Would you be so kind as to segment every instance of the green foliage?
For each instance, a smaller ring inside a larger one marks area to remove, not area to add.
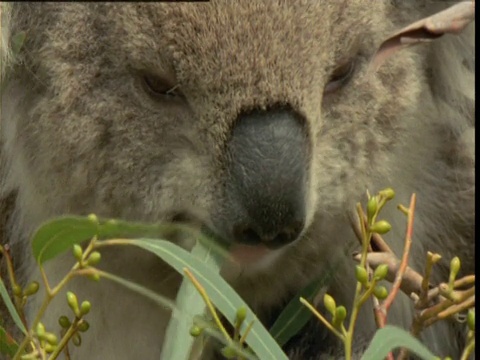
[[[231,324],[235,324],[237,309],[243,306],[247,308],[248,313],[246,319],[248,323],[255,321],[250,331],[246,341],[251,348],[257,355],[260,359],[273,359],[282,360],[287,358],[281,349],[260,322],[255,319],[253,312],[219,274],[213,271],[197,258],[192,257],[190,253],[172,243],[161,240],[139,239],[129,241],[130,244],[138,246],[155,254],[161,258],[170,265],[178,272],[182,274],[185,268],[189,268],[202,285],[214,304]],[[242,333],[246,330],[247,326],[244,325],[241,330]]]
[[[24,325],[21,320],[17,310],[15,306],[10,298],[4,283],[2,279],[0,277],[0,294],[3,301],[6,306],[8,311],[12,318],[16,326],[25,334],[27,334],[27,331]]]
[[[92,238],[98,233],[97,223],[94,219],[82,217],[66,217],[47,222],[37,230],[33,237],[32,244],[33,254],[38,263],[42,264],[47,261],[52,259],[70,249],[75,245]]]
[[[199,336],[203,329],[196,325],[192,325],[192,317],[196,314],[201,314],[205,312],[205,305],[200,295],[193,284],[188,281],[183,281],[178,292],[176,300],[176,307],[173,311],[166,333],[161,357],[167,359],[188,359],[189,354],[195,340],[194,336]],[[196,257],[215,272],[219,273],[221,261],[207,247],[197,243],[191,251],[192,256]],[[184,316],[189,313],[192,316]]]
[[[298,300],[301,297],[311,301],[321,288],[330,280],[332,272],[330,270],[323,278],[312,282],[290,301],[273,324],[269,331],[278,344],[281,346],[285,345],[289,340],[301,330],[312,317],[312,313],[302,305]]]
[[[18,345],[14,339],[8,334],[2,326],[0,326],[0,354],[7,356],[13,357],[16,353],[18,350]]]
[[[208,336],[224,343],[221,353],[227,358],[242,359],[287,359],[281,347],[304,327],[313,314],[344,343],[346,359],[350,359],[355,325],[359,310],[369,297],[374,296],[381,305],[393,299],[396,289],[390,294],[379,282],[391,276],[389,266],[378,263],[373,269],[369,268],[367,257],[372,236],[389,232],[391,226],[385,220],[376,221],[380,210],[395,194],[392,189],[386,189],[373,196],[369,196],[365,212],[358,206],[358,214],[365,222],[360,221],[361,244],[362,248],[355,271],[357,282],[353,308],[349,311],[342,305],[337,305],[335,299],[328,294],[324,294],[324,306],[328,313],[329,320],[321,314],[310,304],[321,289],[328,284],[335,269],[329,269],[323,277],[312,282],[289,303],[268,332],[256,318],[253,312],[219,274],[223,249],[211,241],[207,241],[187,227],[167,224],[144,224],[113,220],[99,220],[96,216],[82,217],[68,216],[47,222],[35,232],[32,242],[33,254],[43,274],[43,264],[68,250],[72,250],[72,257],[76,262],[71,271],[55,286],[51,286],[44,276],[45,298],[33,322],[26,328],[23,322],[23,308],[27,297],[36,295],[41,285],[33,281],[22,289],[17,283],[14,276],[10,270],[10,282],[15,301],[11,301],[4,282],[0,278],[0,295],[15,324],[25,335],[19,344],[0,325],[0,354],[18,359],[25,353],[33,359],[38,355],[45,359],[54,360],[69,343],[80,347],[82,340],[81,333],[88,331],[90,325],[84,318],[89,312],[92,305],[87,299],[79,302],[74,292],[67,292],[66,300],[71,310],[70,315],[62,315],[59,319],[61,330],[59,336],[45,328],[40,321],[51,300],[63,289],[74,276],[86,276],[94,280],[105,279],[115,282],[152,300],[159,305],[173,311],[163,347],[162,358],[188,360],[197,338]],[[101,261],[101,249],[111,246],[136,246],[155,254],[184,277],[175,302],[135,283],[96,268]],[[434,355],[410,333],[388,325],[379,330],[361,359],[366,360],[384,359],[394,349],[405,348],[423,359],[435,359]],[[457,275],[460,268],[460,259],[454,258],[451,263],[451,272],[447,283],[439,287],[439,293],[457,306],[471,295],[471,290],[457,291]],[[167,238],[173,232],[181,231],[198,239],[191,252],[161,238]],[[474,348],[474,310],[470,309],[467,316],[468,332],[467,345],[461,359],[467,359]],[[234,328],[233,336],[226,331],[218,315],[217,309]],[[435,254],[429,254],[426,268],[427,280],[434,262]],[[412,210],[399,205],[400,210],[409,217]],[[462,284],[474,283],[474,277],[461,279]],[[423,327],[423,323],[413,323],[419,332]],[[472,307],[467,300],[461,309]],[[349,315],[348,327],[343,324]]]
[[[378,329],[367,350],[363,355],[362,360],[372,359],[370,360],[383,359],[392,351],[401,347],[407,348],[423,360],[434,360],[439,358],[434,355],[418,340],[414,338],[411,334],[404,330],[396,327],[387,325],[382,329]]]

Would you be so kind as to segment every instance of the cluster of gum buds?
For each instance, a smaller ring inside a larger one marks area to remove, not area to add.
[[[321,314],[305,298],[300,298],[301,303],[307,307],[327,328],[343,342],[345,350],[345,357],[350,360],[351,356],[354,329],[360,309],[365,302],[373,296],[377,303],[381,300],[387,299],[389,295],[386,287],[378,284],[380,281],[385,279],[388,273],[388,265],[384,264],[380,264],[374,269],[370,268],[367,262],[367,255],[369,250],[371,251],[370,241],[373,235],[378,234],[384,234],[391,230],[391,226],[386,220],[377,220],[377,217],[386,202],[394,198],[395,194],[392,189],[388,188],[381,191],[375,196],[368,195],[367,212],[366,217],[359,203],[357,206],[357,211],[361,219],[365,219],[357,233],[359,237],[362,247],[361,253],[354,254],[354,259],[359,262],[355,269],[355,274],[357,281],[357,285],[348,327],[344,326],[344,321],[347,317],[347,310],[343,305],[337,306],[333,297],[329,294],[325,294],[323,300],[324,307],[331,316],[330,321]]]
[[[38,322],[35,328],[33,341],[36,345],[33,351],[27,354],[21,356],[21,360],[31,360],[44,359],[46,354],[50,355],[49,359],[56,359],[63,350],[68,352],[67,345],[70,340],[77,346],[81,344],[81,338],[79,332],[84,332],[88,330],[89,324],[83,317],[90,312],[91,306],[90,302],[84,301],[79,305],[76,295],[68,291],[66,296],[68,305],[75,315],[74,319],[71,323],[67,316],[63,315],[59,318],[59,323],[62,328],[60,341],[55,333],[47,331],[45,326],[42,322]]]
[[[35,281],[34,281],[29,284],[23,289],[16,282],[12,287],[12,291],[15,297],[15,301],[17,302],[17,307],[23,308],[25,305],[29,296],[35,295],[38,292],[39,288],[39,283]]]
[[[423,276],[407,265],[412,238],[414,212],[416,199],[413,193],[409,208],[399,205],[398,209],[407,216],[407,228],[402,259],[399,259],[380,236],[390,230],[390,224],[384,221],[376,221],[376,215],[383,204],[394,196],[393,190],[387,188],[374,197],[369,196],[366,216],[360,206],[356,207],[360,220],[360,226],[352,222],[353,227],[358,238],[362,245],[362,254],[354,254],[354,259],[361,264],[356,270],[357,280],[361,283],[366,280],[364,268],[370,274],[382,268],[381,274],[385,273],[385,279],[393,284],[390,294],[385,294],[387,298],[380,304],[378,295],[374,301],[374,311],[379,328],[385,326],[388,310],[399,290],[403,292],[413,300],[416,311],[410,331],[413,336],[418,337],[422,330],[440,320],[455,317],[459,320],[463,317],[459,315],[468,311],[467,318],[474,319],[475,293],[475,275],[468,275],[460,279],[456,279],[461,267],[460,258],[454,257],[450,263],[449,281],[432,287],[431,276],[433,267],[441,258],[440,254],[427,253],[426,263]],[[466,347],[461,359],[466,359],[474,347],[474,328],[469,325],[473,322],[468,323],[470,331],[467,336]],[[404,359],[408,357],[407,351],[403,348],[398,359]],[[362,264],[365,249],[367,251],[364,264]]]
[[[72,343],[76,346],[81,346],[81,338],[80,333],[86,332],[89,328],[89,324],[83,317],[89,313],[91,308],[91,305],[89,301],[84,301],[79,305],[77,298],[75,294],[71,292],[67,292],[67,302],[70,308],[74,314],[74,318],[71,322],[68,317],[64,315],[61,316],[58,321],[62,329],[62,335],[64,339],[68,342],[69,339],[72,339]]]

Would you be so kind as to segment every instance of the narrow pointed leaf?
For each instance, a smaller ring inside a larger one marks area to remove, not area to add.
[[[217,307],[230,323],[234,324],[237,310],[240,306],[245,306],[244,302],[219,274],[213,271],[207,266],[188,252],[181,248],[167,241],[146,239],[139,239],[135,240],[129,240],[128,243],[140,247],[157,255],[170,265],[178,272],[183,275],[185,267],[189,269],[206,291],[214,305]],[[250,322],[255,321],[250,332],[247,337],[246,342],[259,358],[264,359],[287,360],[288,358],[268,332],[258,320],[254,316],[252,310],[247,307],[247,316],[242,329],[242,334]]]
[[[199,315],[205,312],[206,306],[203,299],[189,279],[184,278],[180,287],[176,300],[176,308],[167,328],[166,334],[162,350],[161,359],[171,359],[188,360],[192,349],[195,338],[190,335],[189,331],[193,323],[192,317],[181,317],[177,315],[188,313],[195,315]],[[220,263],[210,249],[199,242],[191,250],[191,255],[197,258],[216,273],[220,272]]]
[[[27,331],[12,301],[9,296],[8,292],[2,279],[0,277],[0,294],[3,301],[5,305],[16,325],[24,334],[27,334]]]

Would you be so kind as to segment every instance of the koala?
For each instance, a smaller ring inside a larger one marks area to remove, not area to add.
[[[146,222],[180,222],[204,228],[230,244],[231,257],[221,273],[268,327],[291,297],[333,265],[335,270],[327,289],[340,305],[351,306],[356,281],[351,253],[357,243],[349,220],[357,202],[365,200],[365,193],[391,187],[397,192],[394,202],[408,205],[411,193],[418,194],[410,266],[421,273],[427,250],[444,255],[434,281],[445,280],[450,259],[458,254],[465,272],[474,272],[475,125],[474,120],[474,23],[458,36],[446,35],[430,43],[400,50],[373,73],[369,65],[380,44],[392,33],[411,23],[448,7],[453,3],[436,1],[213,0],[208,2],[108,3],[2,3],[0,162],[0,240],[11,245],[19,272],[25,282],[41,279],[28,243],[35,229],[44,221],[67,213]],[[71,359],[159,359],[170,312],[113,283],[76,278],[66,288],[91,301],[90,328],[79,348],[71,348]],[[174,300],[182,277],[153,255],[130,247],[104,249],[100,266]],[[292,359],[343,358],[342,348],[317,321],[284,348]],[[421,339],[438,356],[460,357],[463,327],[446,321],[428,328]],[[384,238],[397,254],[402,254],[406,220],[391,203],[382,212],[393,228]],[[377,329],[370,307],[363,307],[353,346],[359,358]],[[401,293],[389,313],[388,322],[408,329],[413,312],[411,299]],[[69,312],[63,295],[56,297],[42,320],[47,328],[56,329],[58,316]],[[72,254],[66,254],[44,265],[52,284],[72,266]],[[22,31],[27,35],[22,47],[13,55],[13,37]],[[26,316],[31,320],[39,301],[32,299]],[[191,242],[171,238],[180,245],[191,248]]]

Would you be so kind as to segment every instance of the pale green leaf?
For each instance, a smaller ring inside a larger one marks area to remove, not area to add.
[[[246,306],[244,302],[219,274],[213,271],[200,261],[185,250],[167,241],[146,239],[139,239],[135,240],[129,240],[128,243],[145,249],[155,254],[161,258],[171,266],[179,273],[184,274],[184,269],[188,268],[199,282],[205,289],[211,300],[214,304],[222,313],[230,323],[234,324],[237,310],[240,306]],[[246,342],[259,358],[264,359],[287,360],[288,358],[268,332],[253,314],[252,310],[247,307],[247,317],[242,328],[242,332],[246,330],[247,324],[254,321],[252,328],[247,337]]]
[[[403,347],[407,348],[411,352],[415,354],[422,359],[427,360],[439,359],[429,351],[419,340],[415,338],[408,332],[400,328],[388,325],[383,328],[378,330],[372,340],[368,348],[361,358],[363,360],[384,360],[388,353],[398,348]]]
[[[195,338],[190,335],[189,331],[193,323],[192,319],[194,314],[195,315],[204,313],[206,306],[201,296],[189,279],[184,278],[177,295],[176,302],[176,308],[168,325],[162,349],[161,359],[169,359],[188,360]],[[198,241],[190,253],[202,262],[216,273],[220,272],[220,261],[212,252],[209,248]],[[193,316],[178,316],[181,314],[188,314]]]

